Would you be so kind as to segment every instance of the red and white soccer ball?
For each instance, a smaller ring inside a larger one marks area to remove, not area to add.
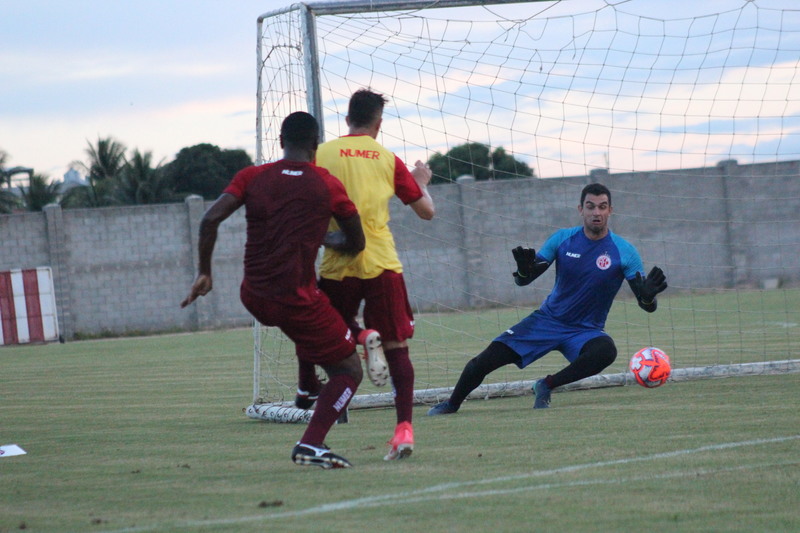
[[[671,365],[669,357],[665,352],[655,347],[647,347],[640,350],[634,354],[630,361],[629,367],[637,383],[642,386],[648,388],[652,388],[664,385],[671,374]]]

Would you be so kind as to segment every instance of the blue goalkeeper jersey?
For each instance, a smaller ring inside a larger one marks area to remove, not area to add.
[[[636,248],[627,241],[611,232],[602,239],[594,241],[586,237],[582,226],[559,230],[549,237],[537,254],[538,258],[549,263],[556,262],[556,276],[553,290],[541,305],[539,312],[565,325],[597,329],[603,329],[614,298],[618,292],[624,279],[634,279],[638,271],[644,275],[642,260]]]

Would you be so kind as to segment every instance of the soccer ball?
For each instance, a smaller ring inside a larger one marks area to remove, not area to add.
[[[663,385],[667,380],[671,373],[671,365],[669,357],[665,352],[655,347],[647,347],[640,350],[634,354],[630,361],[629,367],[637,383],[642,386],[648,388],[653,388]]]

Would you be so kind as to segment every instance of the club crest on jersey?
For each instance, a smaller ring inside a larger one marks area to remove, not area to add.
[[[596,260],[596,266],[601,270],[606,270],[610,267],[612,262],[610,255],[606,252],[602,253]]]

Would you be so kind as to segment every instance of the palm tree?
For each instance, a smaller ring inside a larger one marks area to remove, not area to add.
[[[137,148],[133,153],[131,158],[120,173],[118,181],[117,198],[122,204],[142,204],[165,203],[176,200],[176,196],[170,182],[160,162],[154,169],[152,165],[152,152],[141,153]]]
[[[0,214],[11,213],[19,204],[19,199],[10,191],[11,181],[11,175],[6,173],[3,169],[4,169],[8,156],[7,152],[0,150]]]
[[[0,188],[0,214],[5,214],[12,213],[14,209],[18,207],[20,203],[19,198],[15,195],[7,188]]]
[[[4,168],[8,159],[8,154],[4,150],[0,149],[0,171]],[[0,172],[0,183],[0,187],[2,187],[6,181],[6,177],[5,172]]]
[[[94,207],[107,206],[116,203],[114,192],[117,186],[120,173],[126,164],[125,152],[126,146],[110,137],[104,139],[98,138],[96,147],[89,143],[86,152],[88,159],[88,164],[79,161],[72,163],[86,171],[88,184],[70,189],[61,202],[64,207]]]
[[[45,205],[57,202],[59,195],[60,183],[49,183],[46,176],[39,174],[32,174],[30,178],[30,183],[29,187],[21,187],[22,199],[22,203],[28,211],[41,211]]]

